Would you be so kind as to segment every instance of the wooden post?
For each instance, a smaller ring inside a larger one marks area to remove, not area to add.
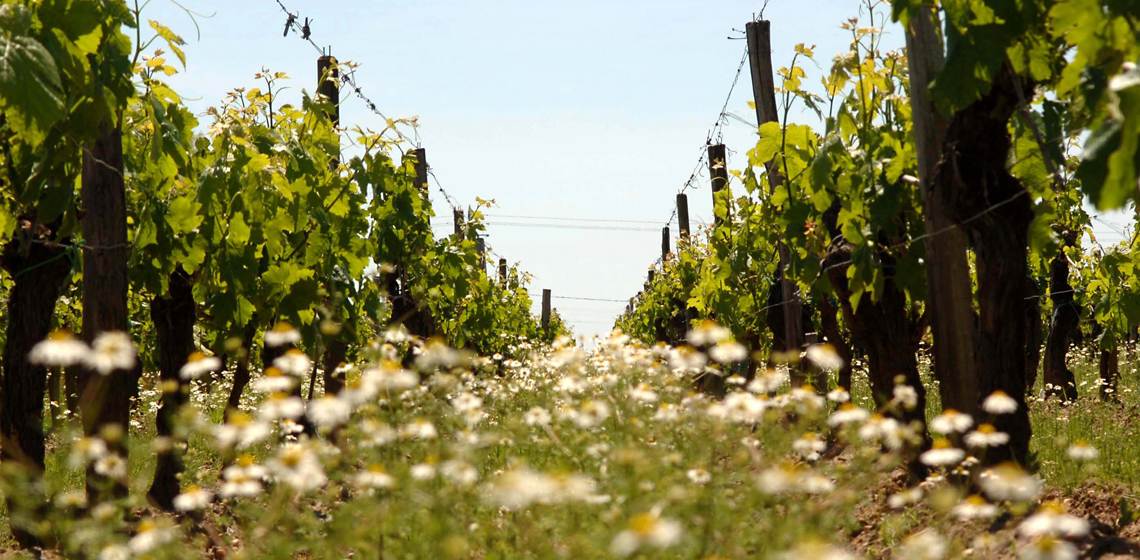
[[[944,407],[976,415],[979,398],[976,394],[977,376],[973,343],[975,326],[969,267],[966,256],[967,238],[963,230],[956,228],[946,215],[942,197],[932,192],[931,186],[941,155],[947,124],[928,98],[928,86],[943,66],[944,58],[942,41],[937,32],[940,27],[935,10],[923,6],[913,11],[906,34],[910,80],[910,95],[919,179],[923,200],[923,213],[927,238],[925,264],[930,296],[928,304],[932,306],[933,368]]]
[[[551,311],[551,289],[543,289],[542,299],[541,324],[544,334],[549,335],[549,327]]]
[[[499,263],[499,276],[501,284],[505,288],[507,284],[507,260],[504,258],[500,258]]]
[[[415,159],[414,168],[414,184],[420,188],[425,193],[429,192],[428,181],[428,165],[426,159],[426,149],[422,148],[418,148],[407,152]]]
[[[666,225],[662,230],[662,247],[661,259],[663,264],[666,262],[668,253],[670,252],[670,228]]]
[[[707,151],[714,215],[714,223],[717,228],[722,224],[722,218],[716,212],[717,197],[719,192],[727,187],[728,181],[728,174],[725,144],[717,144],[708,146]],[[727,218],[727,206],[725,212]]]
[[[463,239],[463,228],[464,214],[462,210],[454,209],[453,210],[454,232],[458,239],[461,240]]]
[[[318,57],[317,66],[318,82],[317,93],[332,105],[332,111],[326,114],[331,121],[334,128],[339,126],[340,119],[339,108],[340,103],[339,88],[339,71],[335,58],[328,55]],[[332,158],[329,167],[335,170],[339,165],[339,153],[338,157]]]
[[[769,122],[778,122],[771,56],[770,21],[762,20],[747,23],[746,32],[757,119],[759,125]],[[785,328],[786,351],[798,352],[803,348],[804,342],[800,298],[795,292],[795,284],[786,276],[787,268],[790,263],[790,250],[782,241],[777,245],[780,257],[779,272]],[[765,164],[770,186],[773,191],[785,179],[773,160]],[[803,372],[793,368],[791,374],[793,386],[799,386],[804,382]]]
[[[690,235],[690,227],[687,200],[687,196],[682,193],[676,194],[676,204],[677,216],[679,227],[679,233],[680,237],[685,238]]]
[[[479,266],[486,274],[486,255],[485,238],[481,237],[476,237],[476,249],[479,255]]]
[[[648,281],[647,279],[648,284],[652,284],[655,278],[655,270],[649,270],[648,273]]]

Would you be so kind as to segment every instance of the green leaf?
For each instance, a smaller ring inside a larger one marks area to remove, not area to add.
[[[752,165],[765,165],[770,162],[780,150],[782,133],[783,132],[778,122],[769,122],[761,125],[759,129],[760,138],[753,152]]]
[[[45,139],[47,132],[64,111],[64,99],[57,66],[49,51],[39,42],[31,37],[13,35],[9,33],[0,33],[0,107],[6,115],[13,129],[35,147]]]
[[[183,234],[194,230],[204,221],[204,216],[199,214],[202,205],[187,196],[175,198],[170,204],[169,211],[165,217],[165,221],[169,224],[175,234]]]
[[[231,219],[228,232],[228,239],[233,245],[238,246],[244,245],[250,240],[251,230],[245,221],[242,213],[237,211]]]
[[[177,56],[185,70],[186,65],[185,55],[179,46],[185,46],[185,41],[171,30],[162,24],[153,20],[148,20],[149,24],[156,32],[159,36],[165,39],[172,52]]]

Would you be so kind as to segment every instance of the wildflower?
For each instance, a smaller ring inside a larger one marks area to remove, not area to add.
[[[271,347],[278,347],[293,344],[298,344],[301,340],[301,336],[300,332],[293,328],[293,326],[286,322],[279,322],[270,330],[266,331],[263,341],[266,346]]]
[[[228,449],[236,445],[239,449],[247,447],[264,439],[270,434],[270,428],[267,423],[255,421],[246,414],[241,412],[233,412],[226,423],[218,427],[214,433],[219,446],[223,449]]]
[[[382,489],[391,488],[395,483],[395,479],[389,474],[379,465],[371,465],[369,468],[357,474],[354,480],[358,486],[370,489]]]
[[[88,503],[86,492],[82,490],[73,490],[60,493],[55,500],[56,506],[63,509],[85,508]]]
[[[271,366],[265,369],[262,376],[253,382],[253,387],[255,391],[262,393],[286,393],[290,391],[299,383],[298,378],[290,376],[286,376],[280,369]]]
[[[925,452],[920,455],[920,461],[925,464],[931,466],[945,466],[957,464],[965,458],[965,451],[953,447],[949,441],[945,439],[938,439],[933,444],[931,449]]]
[[[687,333],[686,338],[691,345],[698,346],[711,346],[729,338],[731,334],[729,330],[721,326],[710,320],[702,320],[696,327]]]
[[[982,406],[983,410],[991,414],[1007,414],[1015,412],[1018,407],[1017,401],[1003,391],[998,390],[987,397],[983,402]]]
[[[689,346],[684,346],[679,348],[674,349],[669,358],[670,367],[679,372],[689,372],[700,371],[707,363],[707,359],[706,355]]]
[[[949,551],[949,546],[945,538],[935,531],[928,529],[914,534],[906,538],[896,553],[896,557],[908,560],[940,560],[946,557]]]
[[[658,397],[657,393],[653,391],[647,383],[642,383],[639,385],[629,389],[629,393],[630,397],[637,401],[647,403],[652,403],[657,401]]]
[[[362,373],[362,378],[366,384],[372,387],[377,391],[391,393],[400,393],[417,387],[420,382],[420,376],[416,373],[399,367],[399,363],[391,361],[383,361],[380,368],[369,368]]]
[[[317,427],[328,428],[334,428],[347,422],[351,415],[351,407],[344,401],[338,397],[332,396],[325,396],[308,403],[308,416]]]
[[[457,485],[466,486],[473,484],[478,480],[478,471],[471,465],[465,461],[457,459],[453,459],[445,462],[440,465],[440,474]]]
[[[829,417],[828,421],[831,426],[841,426],[849,423],[866,421],[870,417],[870,413],[866,410],[849,403],[844,403]]]
[[[273,366],[279,369],[285,374],[301,378],[307,375],[312,367],[312,363],[308,356],[303,352],[293,347],[283,355],[277,358],[273,362]]]
[[[196,351],[191,353],[186,364],[180,369],[180,377],[183,379],[198,379],[204,375],[218,370],[222,368],[222,363],[220,359],[214,356],[207,356],[200,352]]]
[[[952,513],[960,519],[990,519],[996,517],[999,511],[997,506],[986,502],[982,496],[978,495],[972,495],[964,500],[953,508]]]
[[[83,437],[74,443],[71,449],[68,462],[70,468],[75,469],[83,468],[91,462],[101,459],[109,452],[105,442],[101,439],[93,437]]]
[[[829,494],[835,490],[835,483],[827,477],[818,473],[811,473],[803,476],[799,482],[799,488],[803,491],[809,494],[818,495]]]
[[[683,530],[679,522],[671,519],[661,518],[657,512],[648,512],[636,515],[629,521],[627,528],[618,534],[611,543],[611,552],[615,555],[621,557],[628,557],[642,547],[651,547],[663,550],[680,542]]]
[[[833,345],[829,344],[814,344],[807,347],[805,353],[805,357],[811,362],[821,369],[827,371],[838,371],[846,364]]]
[[[997,431],[995,427],[990,424],[982,424],[974,431],[967,434],[964,439],[966,444],[971,447],[995,447],[1004,445],[1009,442],[1009,435],[1003,432]]]
[[[462,393],[451,400],[451,405],[457,412],[462,413],[480,409],[483,403],[482,399],[470,393]]]
[[[275,457],[269,460],[266,465],[276,479],[287,484],[302,493],[314,490],[324,485],[327,479],[320,462],[313,452],[306,447],[296,443],[290,443],[282,446]]]
[[[424,440],[437,438],[438,433],[434,425],[429,421],[422,419],[416,419],[401,428],[400,433],[403,438],[408,439],[420,439]]]
[[[893,495],[888,498],[888,505],[893,509],[902,509],[906,507],[917,503],[921,501],[924,494],[922,488],[918,487],[914,487],[903,491]]]
[[[305,411],[305,405],[301,398],[283,393],[273,393],[262,403],[259,409],[259,415],[263,418],[270,421],[275,420],[287,419],[294,420],[301,417]]]
[[[1080,438],[1069,447],[1067,452],[1069,457],[1075,460],[1083,461],[1096,460],[1099,456],[1099,451],[1086,440]]]
[[[758,485],[763,492],[774,495],[782,494],[788,492],[797,488],[802,480],[802,473],[794,464],[788,463],[784,463],[779,465],[769,468],[761,472],[757,477],[757,481]]]
[[[793,450],[797,452],[801,457],[808,461],[815,461],[819,459],[821,454],[826,448],[826,442],[818,437],[815,433],[808,432],[795,441],[792,445]]]
[[[679,419],[682,410],[677,405],[670,403],[662,403],[654,415],[654,420],[671,422]]]
[[[436,474],[436,470],[435,466],[429,463],[421,463],[412,466],[409,470],[409,473],[412,478],[419,481],[428,480],[434,478]]]
[[[34,346],[28,355],[29,363],[50,367],[69,367],[85,361],[90,351],[87,345],[73,336],[70,332],[64,329],[55,329],[45,339]]]
[[[265,467],[255,464],[253,458],[249,455],[242,455],[235,464],[227,467],[222,472],[224,482],[219,491],[219,496],[224,499],[235,497],[255,497],[263,491],[261,480],[268,475],[268,471]]]
[[[211,501],[213,497],[212,493],[197,486],[191,486],[173,499],[173,504],[176,510],[184,512],[200,510],[205,508]]]
[[[122,457],[116,454],[108,454],[95,461],[94,465],[94,469],[96,473],[102,476],[113,479],[122,479],[126,477],[128,473],[128,464]]]
[[[521,510],[535,503],[547,503],[553,496],[556,489],[556,483],[551,477],[524,467],[509,470],[496,477],[486,488],[485,500],[510,510]]]
[[[97,556],[97,560],[129,560],[131,556],[131,550],[127,546],[115,544],[108,544],[102,548]]]
[[[714,360],[720,363],[725,364],[740,362],[744,360],[748,357],[748,351],[746,347],[739,343],[734,341],[723,341],[718,343],[709,350],[709,356]]]
[[[1019,557],[1024,560],[1076,560],[1078,557],[1078,550],[1074,545],[1068,542],[1049,535],[1045,535],[1035,540],[1027,547],[1020,550]]]
[[[136,350],[129,334],[117,331],[107,331],[97,335],[92,344],[92,350],[84,356],[87,366],[103,375],[108,375],[117,370],[132,370],[136,364]]]
[[[1044,535],[1067,538],[1081,538],[1088,534],[1090,527],[1086,520],[1065,513],[1061,505],[1055,502],[1046,502],[1039,508],[1037,512],[1023,521],[1018,527],[1018,532],[1022,535],[1028,537],[1036,537]]]
[[[546,409],[536,406],[528,410],[524,417],[524,423],[528,426],[548,426],[551,420],[551,414]]]
[[[605,402],[596,400],[586,400],[582,404],[577,414],[572,417],[572,420],[577,427],[581,429],[589,429],[598,425],[607,419],[611,413],[611,409]]]
[[[162,525],[152,520],[145,520],[139,524],[138,531],[135,536],[130,539],[127,546],[134,554],[144,554],[153,550],[162,545],[172,541],[176,536],[176,529],[170,526]]]
[[[850,393],[842,387],[838,387],[828,393],[827,396],[828,400],[837,403],[847,403],[850,399]]]
[[[417,367],[424,371],[431,371],[441,368],[451,368],[460,364],[461,356],[459,352],[449,347],[441,338],[433,337],[422,348],[415,361]]]
[[[932,431],[943,434],[949,434],[963,432],[969,429],[973,422],[972,418],[967,414],[962,413],[952,409],[945,409],[943,413],[931,420],[929,426]]]
[[[697,468],[689,469],[686,473],[686,475],[693,484],[703,485],[707,483],[711,480],[711,474],[703,468]]]
[[[979,484],[986,495],[991,499],[997,501],[1024,502],[1035,500],[1039,494],[1042,486],[1041,480],[1023,470],[1020,466],[1013,462],[1005,462],[984,471],[979,477]]]
[[[893,400],[908,410],[913,410],[917,405],[917,393],[915,389],[908,385],[896,385],[893,392]]]
[[[746,387],[751,392],[759,394],[767,394],[774,393],[790,380],[787,370],[783,368],[774,369],[770,368],[762,373],[758,374],[754,380]]]
[[[814,540],[810,540],[796,545],[794,548],[779,555],[778,560],[856,560],[856,556],[839,547]]]

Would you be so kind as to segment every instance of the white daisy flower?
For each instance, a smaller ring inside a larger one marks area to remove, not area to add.
[[[271,329],[266,331],[263,339],[265,346],[272,347],[278,347],[292,344],[295,345],[301,341],[301,336],[300,332],[287,322],[279,322]]]
[[[70,332],[64,329],[57,329],[50,332],[46,339],[36,344],[28,355],[28,359],[31,363],[48,367],[69,367],[84,362],[90,352],[90,348],[83,342],[74,337]]]
[[[92,343],[92,351],[85,355],[86,365],[103,375],[109,375],[115,370],[126,371],[132,370],[136,364],[136,350],[129,334],[118,331],[106,331],[98,334]]]
[[[180,377],[187,380],[194,379],[198,379],[204,375],[222,369],[222,362],[217,356],[207,356],[201,352],[196,351],[191,353],[186,364],[180,369]]]

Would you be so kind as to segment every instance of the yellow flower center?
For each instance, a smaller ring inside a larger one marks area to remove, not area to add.
[[[657,523],[657,517],[649,513],[641,513],[634,516],[629,523],[629,529],[636,534],[642,536],[650,534],[653,530]]]

